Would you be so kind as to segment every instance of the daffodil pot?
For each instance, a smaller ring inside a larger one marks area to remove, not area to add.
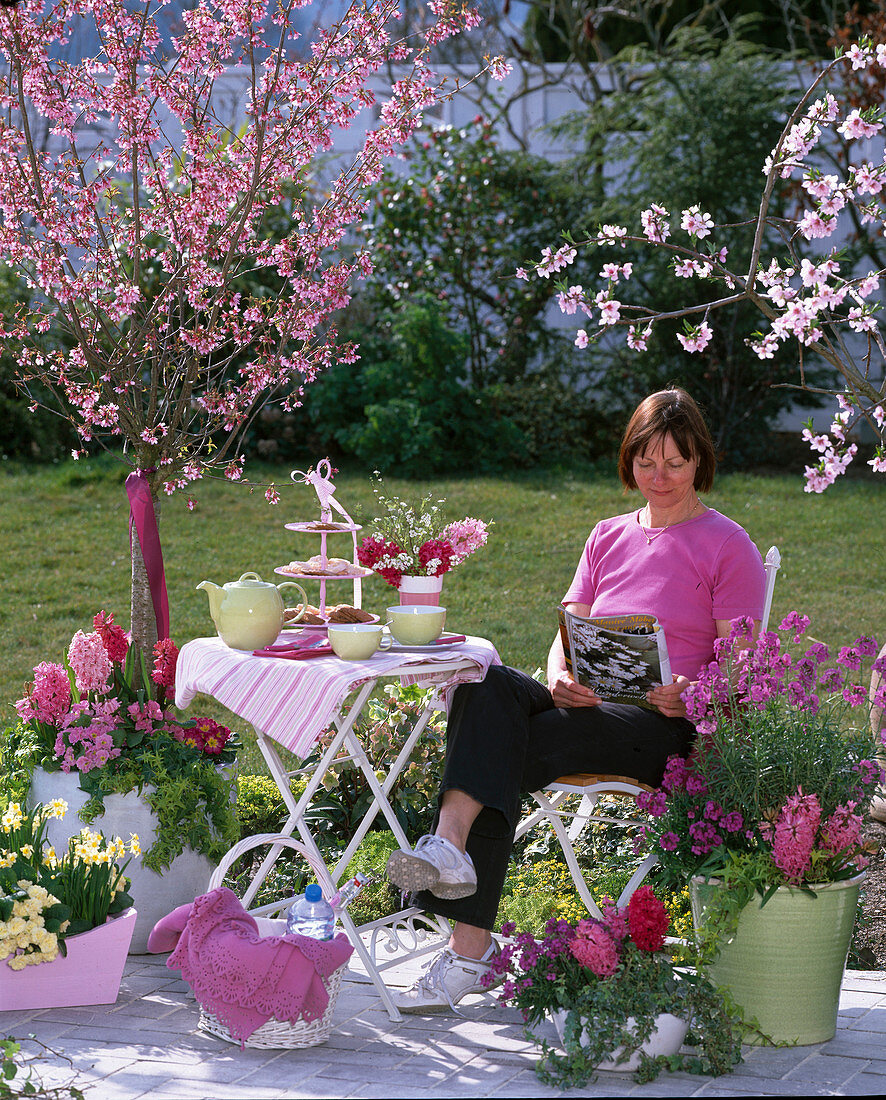
[[[125,873],[132,883],[130,891],[138,916],[129,951],[133,954],[147,954],[147,939],[155,924],[175,908],[206,892],[215,865],[204,855],[187,848],[165,869],[157,872],[145,866],[140,858],[132,858]],[[68,811],[63,819],[48,822],[47,836],[50,843],[59,851],[65,848],[70,837],[79,833],[85,824],[78,814],[90,797],[80,787],[80,773],[48,772],[38,767],[32,774],[29,804],[48,803],[59,797],[68,803]],[[128,843],[132,833],[138,836],[142,852],[148,851],[158,838],[157,817],[144,796],[134,791],[126,794],[109,794],[104,797],[104,812],[87,825],[93,831],[103,833],[106,838],[118,836]]]
[[[632,1072],[639,1067],[642,1054],[654,1057],[661,1055],[667,1056],[677,1054],[683,1043],[688,1030],[688,1021],[668,1013],[662,1013],[655,1018],[655,1026],[649,1038],[628,1058],[623,1061],[618,1061],[624,1048],[618,1048],[596,1066],[597,1070]],[[567,1014],[566,1010],[559,1010],[551,1015],[561,1045],[563,1047]],[[630,1016],[626,1022],[628,1030],[632,1030],[636,1021]]]
[[[806,1044],[826,1042],[835,1036],[841,984],[852,935],[860,887],[865,875],[861,874],[847,881],[811,886],[808,890],[780,886],[764,905],[758,894],[741,911],[735,932],[719,946],[719,954],[709,969],[710,978],[720,987],[728,990],[749,1024],[755,1021],[759,1034],[749,1027],[745,1041]],[[696,931],[703,928],[722,888],[716,880],[693,879],[690,886],[692,912]]]
[[[442,590],[443,576],[422,576],[402,575],[399,587],[400,605],[439,605]]]
[[[0,1010],[29,1010],[62,1007],[112,1004],[116,1002],[128,951],[137,921],[136,909],[130,908],[103,924],[65,940],[67,955],[59,954],[54,960],[13,970],[4,962],[0,963]]]

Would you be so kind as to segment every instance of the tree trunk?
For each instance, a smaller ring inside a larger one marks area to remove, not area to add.
[[[157,622],[146,570],[137,531],[133,524],[131,534],[131,630],[132,644],[143,653],[149,669],[153,660],[153,650],[158,638]],[[153,497],[155,512],[159,524],[159,501]]]

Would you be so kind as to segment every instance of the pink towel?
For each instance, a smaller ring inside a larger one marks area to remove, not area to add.
[[[329,976],[347,961],[354,949],[342,933],[327,942],[296,935],[261,937],[255,921],[230,889],[221,887],[195,899],[190,915],[166,966],[180,970],[202,1006],[227,1026],[233,1036],[242,1042],[271,1017],[281,1021],[314,1020],[321,1017],[328,1006],[328,994],[321,978]]]

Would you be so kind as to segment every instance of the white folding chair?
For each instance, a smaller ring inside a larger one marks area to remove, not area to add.
[[[581,773],[562,777],[551,783],[545,789],[531,793],[538,807],[519,823],[514,839],[520,839],[543,821],[549,822],[559,842],[577,892],[592,917],[601,918],[602,914],[583,876],[575,850],[575,845],[589,824],[598,823],[626,828],[637,825],[636,819],[597,811],[600,796],[615,795],[636,798],[641,792],[653,789],[632,778],[623,776]],[[776,576],[781,564],[781,555],[774,545],[765,556],[766,586],[761,631],[768,628]],[[624,906],[657,862],[657,857],[651,853],[642,862],[631,877],[616,902],[619,907]],[[580,796],[578,807],[568,803],[571,796]]]

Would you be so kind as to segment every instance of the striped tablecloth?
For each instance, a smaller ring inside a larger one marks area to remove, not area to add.
[[[469,636],[463,645],[436,653],[377,653],[366,661],[343,661],[334,656],[298,661],[259,656],[229,648],[217,637],[192,640],[181,648],[176,669],[176,706],[185,709],[198,693],[209,695],[301,758],[307,754],[322,732],[329,727],[348,695],[367,680],[400,675],[406,683],[435,683],[453,687],[459,683],[481,681],[490,665],[502,663],[493,645],[485,639]],[[443,663],[448,667],[434,670]]]

